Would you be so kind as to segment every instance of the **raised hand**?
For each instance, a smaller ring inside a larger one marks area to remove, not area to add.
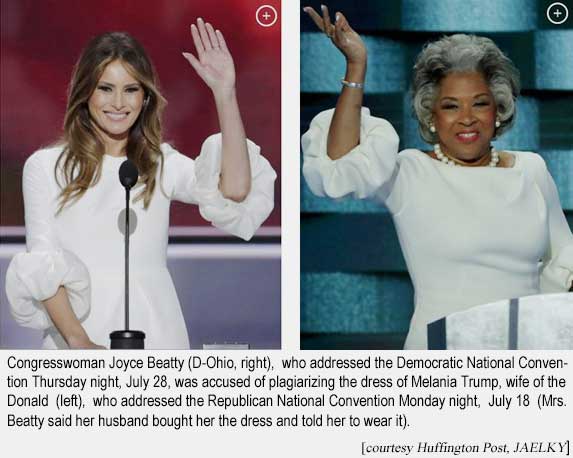
[[[334,25],[331,21],[328,9],[325,5],[322,5],[322,17],[311,7],[302,8],[312,19],[320,30],[326,34],[331,39],[334,44],[345,56],[349,64],[354,64],[365,65],[367,58],[366,48],[360,36],[351,28],[343,14],[339,12],[336,13]]]
[[[219,30],[215,30],[210,23],[205,23],[201,18],[197,18],[197,24],[191,24],[191,33],[197,54],[196,58],[192,53],[182,52],[183,55],[215,95],[225,95],[234,91],[235,85],[235,71],[232,57],[228,49],[223,35]]]

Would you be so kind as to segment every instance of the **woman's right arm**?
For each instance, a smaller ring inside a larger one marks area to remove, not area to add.
[[[366,48],[360,37],[349,25],[342,13],[336,13],[334,25],[331,21],[328,8],[323,5],[321,17],[312,7],[305,7],[304,11],[311,17],[319,29],[328,36],[345,57],[346,61],[346,69],[345,80],[352,83],[364,84],[367,65],[367,55]],[[327,144],[327,155],[333,160],[341,158],[360,143],[360,117],[363,98],[363,87],[343,87],[337,102],[328,133]]]
[[[6,274],[6,291],[11,307],[12,314],[17,322],[23,326],[39,329],[46,329],[54,325],[71,348],[101,348],[91,342],[81,324],[80,319],[88,313],[90,305],[90,282],[88,270],[79,258],[72,253],[62,249],[54,231],[54,214],[55,208],[51,190],[53,186],[49,177],[50,161],[45,160],[46,154],[56,154],[52,151],[41,151],[30,157],[26,162],[23,174],[23,192],[25,211],[27,252],[18,254],[12,259]]]
[[[53,323],[68,345],[70,349],[106,349],[103,346],[97,345],[90,340],[85,330],[72,309],[66,289],[61,285],[54,296],[42,302],[46,309]]]
[[[399,138],[391,124],[386,120],[372,116],[367,108],[362,107],[363,89],[358,87],[349,87],[345,85],[340,95],[335,109],[323,111],[314,117],[307,132],[302,136],[301,141],[304,160],[302,173],[312,193],[320,197],[340,198],[351,197],[359,199],[374,198],[392,210],[400,207],[400,200],[389,200],[397,175],[397,158]],[[348,83],[363,83],[366,70],[366,49],[358,34],[351,29],[343,15],[338,12],[335,24],[331,23],[327,8],[323,7],[323,16],[319,16],[311,7],[303,9],[310,15],[320,30],[329,36],[335,45],[344,55],[347,62],[346,79]]]

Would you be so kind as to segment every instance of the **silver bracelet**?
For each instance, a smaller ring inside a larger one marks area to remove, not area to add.
[[[363,89],[364,87],[364,83],[350,82],[344,79],[341,79],[341,81],[342,85],[347,87],[352,88]]]

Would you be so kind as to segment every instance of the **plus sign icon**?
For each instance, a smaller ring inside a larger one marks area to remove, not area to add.
[[[553,24],[558,25],[562,24],[568,19],[569,13],[568,9],[563,3],[559,2],[555,2],[548,7],[546,11],[546,16],[549,21]]]
[[[278,19],[278,15],[276,10],[273,6],[269,5],[261,5],[256,11],[256,20],[259,25],[263,27],[270,27],[274,25]]]

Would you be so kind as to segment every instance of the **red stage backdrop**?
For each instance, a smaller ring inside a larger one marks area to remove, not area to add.
[[[200,17],[222,30],[233,57],[236,69],[238,97],[248,137],[261,146],[263,154],[270,160],[280,178],[280,17],[272,27],[263,27],[257,23],[255,13],[262,4],[272,5],[280,15],[280,0],[259,1],[249,0],[157,0],[153,1],[127,0],[2,0],[1,9],[0,174],[0,226],[19,226],[24,224],[21,184],[22,167],[27,157],[41,147],[52,143],[60,137],[65,108],[67,87],[73,66],[82,49],[93,36],[108,31],[127,31],[142,43],[153,61],[159,76],[162,92],[168,102],[164,117],[164,138],[183,153],[193,158],[197,156],[204,138],[218,131],[216,111],[210,91],[182,56],[181,51],[195,52],[190,33],[190,24]],[[175,203],[172,209],[171,225],[196,226],[209,225],[200,216],[196,207]],[[265,226],[280,226],[280,180],[276,180],[276,207]]]

